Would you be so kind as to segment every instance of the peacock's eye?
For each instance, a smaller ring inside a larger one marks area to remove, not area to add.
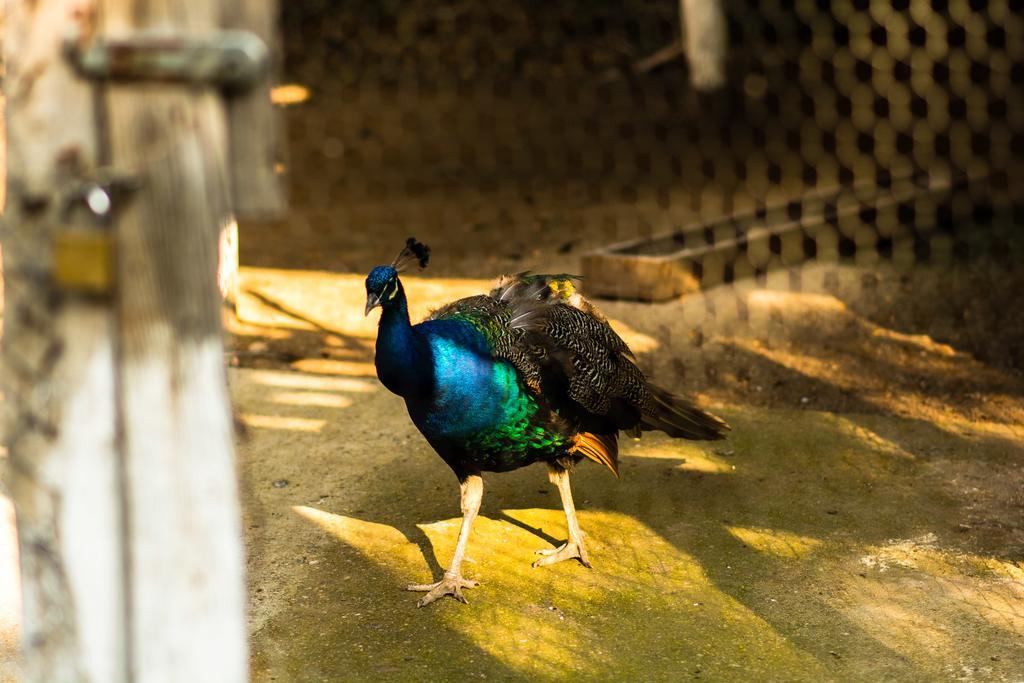
[[[381,296],[381,301],[389,301],[395,293],[397,289],[397,279],[392,279],[387,283],[382,291]]]

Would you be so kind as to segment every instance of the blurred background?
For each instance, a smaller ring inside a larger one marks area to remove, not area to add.
[[[438,249],[486,276],[552,253],[577,261],[579,252],[611,242],[670,231],[692,222],[831,193],[842,186],[864,188],[864,208],[902,198],[916,173],[973,185],[958,198],[914,196],[889,214],[845,216],[827,231],[808,225],[807,255],[888,258],[895,239],[916,237],[918,256],[965,256],[969,226],[992,226],[997,203],[1001,226],[1013,220],[1010,183],[1021,153],[1021,18],[1014,2],[865,2],[721,2],[727,32],[721,88],[702,93],[691,87],[686,60],[680,56],[642,74],[634,68],[644,57],[680,37],[680,7],[672,2],[507,3],[498,8],[475,2],[289,3],[284,10],[285,78],[303,86],[308,99],[287,110],[293,210],[285,224],[252,233],[242,251],[247,264],[361,270],[367,259],[381,261],[389,251],[378,230],[415,227],[427,240],[449,240],[461,249]]]

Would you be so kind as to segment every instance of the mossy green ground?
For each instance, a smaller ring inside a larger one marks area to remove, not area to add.
[[[971,507],[992,488],[992,478],[1019,477],[1024,439],[1021,429],[994,423],[934,422],[920,420],[801,411],[720,407],[735,429],[727,442],[693,445],[653,435],[624,443],[621,481],[597,466],[582,465],[572,480],[594,570],[570,563],[532,570],[533,551],[565,539],[565,525],[558,498],[540,466],[485,478],[484,504],[469,545],[465,574],[481,581],[465,606],[449,599],[420,610],[404,584],[440,577],[459,531],[455,478],[410,424],[401,400],[387,393],[360,363],[350,365],[346,376],[243,369],[232,374],[233,392],[251,430],[240,450],[250,562],[253,676],[256,681],[371,680],[922,680],[1018,680],[1024,677],[1024,578],[1019,547],[1008,546],[1003,512],[993,511],[988,526],[966,526]]]

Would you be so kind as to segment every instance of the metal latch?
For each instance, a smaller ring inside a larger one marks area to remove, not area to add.
[[[77,31],[65,38],[64,51],[67,59],[82,76],[92,80],[173,82],[220,87],[232,91],[244,90],[259,82],[269,69],[269,51],[264,41],[256,35],[247,31],[223,30],[199,36],[160,31],[145,31],[122,37],[92,39],[86,46]]]
[[[117,271],[115,238],[113,217],[123,205],[125,197],[138,186],[134,179],[107,177],[78,184],[65,194],[61,205],[59,226],[53,235],[51,271],[54,283],[61,291],[92,296],[108,296],[114,289]]]

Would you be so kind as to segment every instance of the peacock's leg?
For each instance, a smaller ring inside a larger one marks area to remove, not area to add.
[[[441,581],[431,584],[419,584],[407,586],[406,591],[427,591],[426,595],[417,603],[418,607],[422,607],[444,596],[449,595],[463,603],[468,602],[462,592],[462,588],[470,588],[478,586],[480,582],[464,579],[461,574],[461,566],[465,552],[472,523],[478,513],[482,501],[483,481],[479,475],[470,475],[460,483],[461,503],[463,519],[455,551],[450,566]]]
[[[551,480],[558,488],[566,515],[569,537],[568,541],[555,549],[539,549],[536,553],[544,556],[534,562],[532,567],[538,567],[552,564],[569,559],[578,559],[586,568],[591,568],[583,540],[584,535],[579,525],[571,492],[568,471],[563,468],[551,466],[549,470],[549,476]]]

